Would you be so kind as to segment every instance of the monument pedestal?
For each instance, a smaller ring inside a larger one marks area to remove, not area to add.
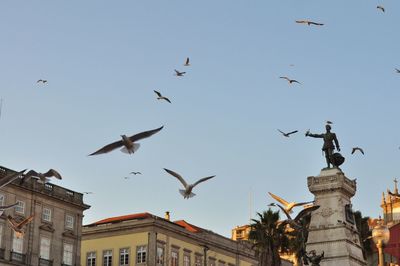
[[[316,250],[317,254],[324,252],[324,258],[319,265],[324,266],[355,266],[366,265],[362,252],[360,240],[354,220],[354,216],[352,212],[351,203],[350,199],[355,195],[356,189],[356,182],[347,178],[341,170],[336,168],[322,170],[319,176],[311,176],[307,178],[309,191],[315,195],[315,204],[321,207],[312,213],[309,230],[308,240],[306,246],[307,251]]]

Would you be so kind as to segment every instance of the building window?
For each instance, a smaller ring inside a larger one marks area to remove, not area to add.
[[[146,263],[147,255],[146,257],[147,253],[147,249],[146,246],[138,246],[137,249],[137,262],[138,264],[142,263]]]
[[[17,200],[17,205],[15,207],[15,212],[17,213],[24,214],[25,212],[25,202]]]
[[[192,265],[190,263],[190,255],[189,253],[185,253],[183,259],[183,266],[188,266]]]
[[[49,260],[50,256],[50,239],[46,237],[41,237],[40,242],[40,258],[42,258],[48,260]]]
[[[12,251],[18,253],[22,254],[23,250],[23,235],[22,237],[18,237],[16,233],[14,231],[13,238],[13,244]]]
[[[208,266],[216,266],[216,259],[214,258],[209,257],[209,259]]]
[[[4,206],[5,204],[5,195],[4,194],[0,194],[0,206]]]
[[[66,214],[65,221],[65,227],[69,229],[73,229],[74,227],[74,216],[69,214]]]
[[[51,213],[51,209],[47,207],[43,207],[42,216],[42,220],[47,222],[51,222],[52,218]]]
[[[63,246],[63,264],[68,265],[73,265],[72,260],[73,262],[73,246],[72,244],[64,243]]]
[[[195,266],[202,266],[202,256],[198,255],[196,255],[195,258]]]
[[[164,248],[160,246],[157,247],[157,251],[156,264],[159,265],[164,265]]]
[[[171,266],[178,266],[178,264],[179,254],[177,250],[172,250],[171,253]]]
[[[87,255],[87,265],[85,266],[96,266],[96,252],[88,252]]]
[[[103,266],[112,266],[112,250],[106,250],[104,251],[103,252]]]
[[[129,265],[129,248],[123,248],[121,249],[120,250],[120,264],[118,265],[122,266]]]

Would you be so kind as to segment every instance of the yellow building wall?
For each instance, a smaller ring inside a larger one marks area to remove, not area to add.
[[[130,265],[135,265],[136,259],[136,246],[147,245],[148,241],[148,233],[146,232],[144,233],[139,233],[124,235],[115,236],[111,236],[103,238],[99,238],[90,240],[82,240],[81,245],[81,265],[86,266],[86,260],[88,252],[96,252],[96,265],[103,265],[103,250],[113,250],[113,266],[119,266],[119,250],[122,248],[130,248]]]
[[[96,265],[103,265],[103,250],[113,250],[113,266],[119,266],[119,252],[120,248],[130,248],[130,265],[133,266],[136,264],[136,247],[139,246],[148,244],[148,232],[143,232],[141,233],[135,233],[127,235],[113,236],[88,240],[82,240],[81,245],[81,266],[86,266],[87,252],[96,252]],[[195,261],[195,252],[204,255],[203,247],[183,241],[173,237],[158,233],[157,236],[157,240],[165,242],[165,258],[166,266],[168,265],[172,247],[170,246],[179,246],[179,265],[183,266],[184,249],[190,250],[190,265],[194,265]],[[210,257],[215,258],[216,266],[218,266],[218,261],[220,260],[225,262],[225,266],[228,266],[228,262],[230,264],[236,265],[236,259],[235,254],[229,256],[216,252],[212,248],[207,251],[207,262]],[[240,266],[251,266],[252,264],[242,260],[240,262]],[[148,252],[150,247],[146,247]]]

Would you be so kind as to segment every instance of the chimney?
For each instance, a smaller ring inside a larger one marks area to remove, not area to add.
[[[167,211],[165,213],[165,219],[169,221],[170,221],[170,213],[171,212]]]

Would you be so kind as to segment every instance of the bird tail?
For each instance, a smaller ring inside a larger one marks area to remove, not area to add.
[[[189,195],[187,195],[185,190],[181,189],[179,191],[181,195],[185,198],[191,198],[195,196],[196,194],[191,192]]]
[[[122,149],[121,147],[121,152],[129,154],[133,154],[135,152],[139,149],[140,145],[139,143],[134,143],[133,146],[134,147],[130,150],[129,150],[124,146]]]

